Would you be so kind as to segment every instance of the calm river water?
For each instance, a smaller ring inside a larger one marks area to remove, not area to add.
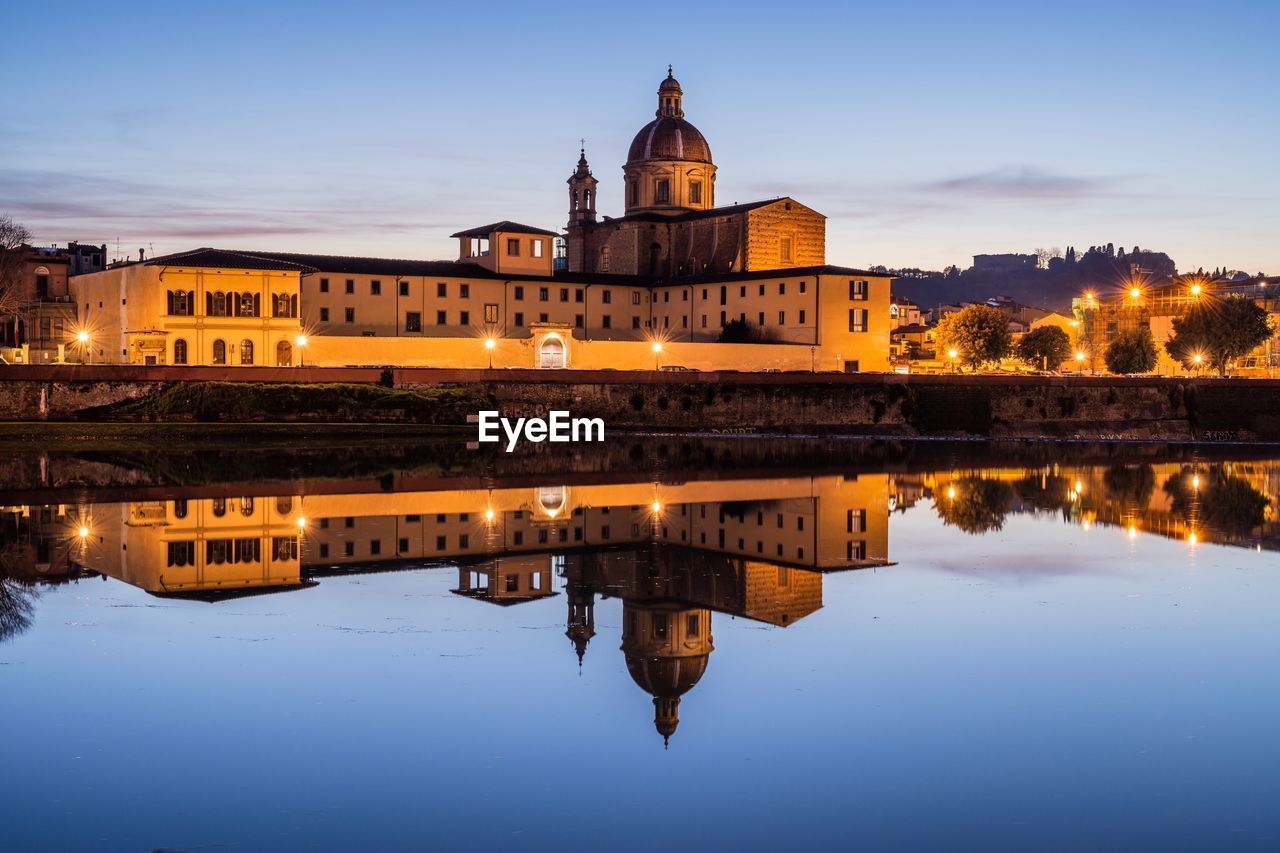
[[[1274,659],[1280,644],[1280,450],[1156,446],[651,440],[615,443],[593,454],[485,455],[446,443],[345,448],[299,446],[6,450],[0,496],[0,670],[6,720],[0,788],[1,846],[7,849],[442,849],[691,850],[800,848],[1050,850],[1113,849],[1274,850],[1280,848],[1280,697]]]

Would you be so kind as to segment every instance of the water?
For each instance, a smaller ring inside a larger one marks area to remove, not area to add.
[[[1265,448],[1203,449],[1157,446],[651,440],[616,443],[587,455],[483,455],[448,443],[370,444],[345,453],[317,444],[244,448],[235,442],[5,451],[0,523],[5,595],[0,601],[0,664],[7,720],[0,804],[5,849],[713,849],[1277,849],[1280,845],[1277,644],[1279,452]]]

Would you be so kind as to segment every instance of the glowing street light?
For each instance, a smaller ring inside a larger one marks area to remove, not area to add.
[[[1190,286],[1190,292],[1193,297],[1197,297],[1201,295],[1202,291],[1202,284],[1196,283]]]
[[[302,516],[299,516],[296,521],[296,526],[301,530],[306,528],[308,522],[306,518]]]
[[[954,348],[948,349],[948,355],[950,363],[950,369],[953,374],[955,371],[955,362],[958,356],[958,351]]]
[[[652,501],[651,507],[652,511],[656,514],[662,512],[662,504],[658,501]]]
[[[299,333],[295,338],[294,341],[299,350],[299,367],[304,366],[305,357],[304,354],[304,349],[308,343],[308,339],[307,335]]]
[[[495,517],[495,513],[493,509],[490,508],[485,511],[485,516],[486,522],[492,523]]]
[[[1136,302],[1141,298],[1142,294],[1141,288],[1134,286],[1129,289],[1128,293],[1131,298]]]
[[[496,338],[489,336],[484,339],[484,345],[488,355],[488,368],[493,369],[493,355],[497,345]]]
[[[659,363],[661,354],[663,349],[663,344],[659,341],[653,341],[651,345],[651,349],[655,357],[655,370],[659,370]]]
[[[83,525],[78,528],[77,533],[78,537],[82,539],[87,538],[90,532],[88,527]]]
[[[87,331],[81,330],[76,335],[77,342],[83,345],[88,343],[90,339],[89,333]]]
[[[91,336],[87,330],[82,329],[76,333],[75,339],[82,351],[82,360],[86,363],[90,363],[92,355],[91,342]]]

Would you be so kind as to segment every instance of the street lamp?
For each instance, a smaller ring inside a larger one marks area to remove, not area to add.
[[[484,344],[488,355],[488,368],[493,369],[493,356],[497,343],[496,339],[490,336],[485,338]]]
[[[308,337],[304,334],[298,334],[295,338],[295,343],[299,350],[299,367],[304,366],[305,359],[304,356],[304,349],[308,342]]]
[[[659,365],[660,357],[663,347],[661,341],[652,341],[651,348],[655,358],[655,371],[659,370]]]
[[[948,349],[948,355],[950,363],[950,368],[952,373],[955,373],[955,361],[958,355],[958,351],[954,348]]]
[[[87,363],[91,363],[91,359],[92,353],[90,345],[91,340],[90,335],[87,330],[81,329],[76,335],[76,342],[80,345],[82,352],[82,359]]]
[[[1196,283],[1190,286],[1190,292],[1193,297],[1197,297],[1201,295],[1202,291],[1202,284]]]
[[[1079,372],[1083,372],[1083,364],[1087,356],[1084,351],[1077,351],[1075,355],[1075,359],[1077,363]]]

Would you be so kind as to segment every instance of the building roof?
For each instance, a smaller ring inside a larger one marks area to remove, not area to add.
[[[145,265],[257,270],[288,271],[311,271],[306,265],[283,257],[274,253],[254,253],[217,249],[205,247],[185,252],[157,257],[141,262]]]
[[[604,217],[604,222],[609,223],[632,221],[675,222],[684,222],[735,214],[752,210],[780,202],[789,201],[800,204],[787,195],[774,198],[701,210],[694,210],[673,214],[650,211],[646,211],[630,214],[620,217]]]
[[[450,237],[486,237],[495,232],[507,232],[546,235],[554,237],[560,235],[556,232],[504,220],[487,225],[480,226],[455,233]]]
[[[690,122],[679,116],[661,115],[642,127],[631,142],[627,160],[627,164],[656,160],[713,163],[709,145],[702,133]]]

